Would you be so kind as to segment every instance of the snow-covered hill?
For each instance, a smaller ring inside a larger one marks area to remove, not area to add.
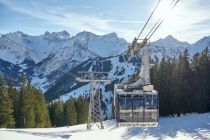
[[[128,128],[122,127],[120,128],[116,127],[116,122],[113,120],[104,121],[105,129],[101,130],[94,128],[91,130],[86,130],[86,124],[79,125],[67,127],[53,128],[46,128],[38,129],[40,128],[30,129],[0,129],[0,139],[3,140],[56,140],[54,139],[61,140],[85,140],[89,139],[96,140],[108,140],[106,139],[115,140],[136,140],[140,139],[149,140],[210,140],[210,112],[205,114],[197,114],[179,117],[168,117],[160,118],[159,124],[157,128]]]

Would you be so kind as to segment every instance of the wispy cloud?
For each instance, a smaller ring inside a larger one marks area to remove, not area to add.
[[[144,23],[143,21],[127,20],[107,19],[103,19],[99,17],[84,15],[72,12],[67,9],[58,7],[49,7],[45,5],[43,8],[41,5],[34,4],[29,7],[23,6],[20,4],[7,0],[0,0],[0,2],[6,5],[11,8],[11,9],[28,15],[34,17],[44,20],[48,21],[52,24],[55,24],[60,25],[67,28],[79,31],[83,31],[84,30],[96,33],[97,34],[104,34],[112,32],[117,32],[120,36],[125,37],[131,39],[128,37],[133,37],[133,33],[135,33],[130,29],[128,29],[117,27],[111,24],[117,23],[120,24],[120,23],[133,24],[140,24]],[[91,8],[86,6],[85,6],[87,8]]]
[[[157,36],[160,35],[165,36],[169,34],[169,31],[179,39],[185,41],[187,40],[191,42],[195,42],[196,41],[202,37],[210,34],[210,24],[206,21],[209,21],[210,19],[209,8],[210,10],[210,1],[206,2],[201,0],[186,0],[184,1],[180,1],[180,2],[174,10],[171,16],[164,21],[163,26],[160,27],[161,32],[157,32]]]
[[[32,17],[40,19],[52,24],[58,25],[66,28],[72,31],[79,32],[84,30],[96,33],[97,34],[104,34],[112,32],[116,32],[120,37],[123,37],[131,41],[138,33],[139,29],[144,23],[146,19],[139,20],[128,18],[131,20],[126,20],[119,17],[111,18],[111,15],[109,19],[103,17],[105,10],[100,13],[96,13],[96,15],[86,14],[78,12],[72,10],[66,6],[58,5],[48,5],[35,1],[29,2],[26,4],[12,0],[0,0],[0,4],[1,3],[7,6],[11,9],[18,12],[23,13]],[[196,0],[184,0],[179,3],[170,16],[163,23],[158,31],[154,34],[153,40],[172,34],[180,40],[193,42],[205,35],[210,35],[210,16],[209,12],[210,6],[210,1]],[[89,5],[80,5],[80,7],[86,9],[91,10],[94,8]],[[141,14],[140,12],[135,14]]]

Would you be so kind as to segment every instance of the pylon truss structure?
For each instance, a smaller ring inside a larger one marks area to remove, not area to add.
[[[103,116],[101,108],[101,93],[100,84],[106,82],[111,82],[111,80],[109,78],[109,74],[106,72],[78,72],[77,77],[76,75],[76,80],[80,82],[89,82],[90,84],[90,96],[89,109],[88,116],[87,129],[91,129],[91,127],[95,124],[99,129],[103,129],[104,128],[103,123]]]

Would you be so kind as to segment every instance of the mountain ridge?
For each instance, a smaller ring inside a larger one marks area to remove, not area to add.
[[[56,82],[58,80],[62,77],[64,72],[69,72],[79,65],[88,60],[91,60],[90,64],[87,70],[92,71],[93,67],[94,67],[93,62],[99,63],[98,70],[102,65],[114,73],[120,73],[122,74],[121,78],[115,79],[121,81],[127,79],[128,75],[132,75],[135,70],[138,66],[140,60],[136,59],[133,63],[131,62],[120,62],[124,59],[121,53],[126,51],[129,43],[124,39],[118,37],[116,33],[111,33],[103,35],[97,35],[93,33],[85,31],[79,33],[74,36],[70,36],[70,35],[66,30],[59,32],[46,32],[42,35],[36,36],[31,36],[19,31],[12,33],[5,34],[0,37],[0,59],[2,59],[1,67],[0,71],[7,77],[10,75],[3,70],[5,69],[9,69],[9,64],[19,67],[13,72],[19,74],[24,71],[28,76],[32,83],[42,90],[43,92],[47,92]],[[163,57],[176,57],[187,48],[192,56],[195,53],[202,51],[206,47],[210,47],[210,36],[203,38],[195,43],[191,44],[186,42],[182,42],[178,40],[171,35],[153,42],[151,42],[151,46],[149,50],[151,55],[152,59],[158,58],[159,60]],[[127,63],[130,63],[129,67],[133,67],[134,70],[126,72],[126,67]],[[96,60],[96,58],[104,58],[100,60]],[[119,75],[115,75],[114,78],[119,77]],[[72,86],[67,84],[67,88]],[[116,58],[112,58],[113,56],[117,56]],[[68,92],[72,91],[69,88]],[[81,67],[85,66],[84,63]],[[13,43],[16,42],[17,44]],[[4,62],[7,61],[8,63]]]

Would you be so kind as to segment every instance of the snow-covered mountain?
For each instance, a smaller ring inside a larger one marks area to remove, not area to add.
[[[22,69],[17,72],[26,71],[33,83],[45,91],[50,87],[62,76],[64,71],[68,71],[72,69],[79,64],[93,58],[98,57],[102,57],[104,58],[117,55],[122,53],[127,49],[128,43],[123,39],[118,37],[116,33],[112,33],[105,35],[100,36],[89,32],[81,32],[76,35],[71,37],[69,33],[65,31],[57,32],[46,32],[45,34],[38,36],[31,36],[23,33],[19,31],[15,32],[6,34],[0,37],[0,59],[7,62],[19,67]],[[154,42],[151,42],[150,53],[152,58],[162,58],[163,56],[170,57],[177,57],[185,48],[189,49],[191,54],[202,51],[206,46],[210,46],[209,39],[210,41],[210,37],[205,37],[194,44],[190,44],[186,42],[182,42],[177,40],[172,36],[170,35],[163,39],[160,39]],[[119,65],[114,62],[110,62]]]
[[[74,38],[73,36],[73,40],[78,40],[83,41],[83,45],[84,43],[88,49],[94,52],[98,52],[96,53],[103,57],[107,57],[119,54],[127,49],[127,46],[128,44],[125,39],[119,38],[118,37],[116,33],[112,33],[100,36],[94,34],[89,32],[80,32],[82,33],[78,33]]]
[[[140,62],[140,58],[130,58],[125,54],[121,54],[127,49],[128,43],[125,39],[119,38],[116,33],[112,33],[100,36],[89,32],[81,32],[76,35],[71,37],[69,33],[65,31],[49,33],[49,32],[39,36],[30,36],[18,31],[19,32],[10,33],[0,36],[0,73],[2,73],[7,81],[9,76],[12,76],[15,80],[16,86],[18,83],[18,75],[23,72],[25,72],[32,84],[41,89],[45,94],[46,99],[50,101],[55,99],[61,96],[61,99],[65,100],[70,97],[75,97],[88,95],[89,89],[89,84],[83,84],[76,81],[74,75],[79,71],[102,71],[109,72],[109,76],[113,79],[111,84],[107,83],[101,85],[101,87],[103,94],[104,113],[105,117],[111,117],[111,105],[113,94],[113,87],[115,83],[119,83],[126,82],[130,76],[137,72]],[[197,52],[201,52],[204,48],[209,47],[210,49],[210,37],[205,37],[194,44],[190,44],[186,42],[181,42],[170,35],[165,38],[150,43],[151,45],[149,49],[151,57],[161,59],[163,56],[168,57],[178,57],[181,52],[185,49],[189,49],[190,54],[191,56]]]
[[[163,56],[168,57],[174,57],[174,58],[178,57],[181,52],[183,52],[183,50],[187,49],[190,45],[190,44],[186,42],[182,42],[173,37],[173,36],[170,35],[163,39],[160,39],[156,41],[150,43],[151,47],[150,48],[150,53],[152,58],[156,58],[161,59]]]
[[[43,35],[39,36],[30,36],[23,33],[19,31],[15,32],[6,34],[0,37],[0,58],[8,61],[14,64],[18,64],[22,63],[25,59],[29,59],[37,63],[41,61],[45,58],[51,53],[56,51],[61,44],[67,40],[65,39],[69,37],[69,34],[65,31],[60,32],[56,33],[51,33],[47,32]]]
[[[208,47],[210,50],[210,36],[207,36],[203,37],[203,38],[199,40],[195,43],[188,47],[188,49],[190,53],[191,57],[192,56],[196,53],[200,52],[206,48]]]
[[[70,37],[69,33],[65,31],[59,32],[55,32],[51,33],[47,32],[45,34],[38,36],[30,36],[18,31],[19,32],[10,33],[0,36],[0,59],[7,61],[12,64],[16,65],[22,68],[22,71],[26,70],[28,72],[29,76],[33,83],[42,89],[46,89],[59,78],[63,73],[58,71],[67,71],[72,68],[81,63],[91,58],[95,58],[98,54],[102,57],[106,57],[119,54],[127,48],[127,43],[125,39],[120,38],[114,33],[106,34],[108,35],[99,36],[89,32],[82,32],[77,34],[76,36]]]
[[[184,48],[186,48],[190,46],[190,44],[186,42],[182,42],[178,40],[171,35],[168,35],[166,38],[157,40],[157,41],[151,43],[152,46],[156,46],[163,47],[171,49]]]
[[[65,51],[69,51],[76,48],[79,49],[78,45],[83,45],[84,48],[88,48],[92,51],[98,52],[101,56],[105,57],[118,54],[121,51],[125,50],[127,47],[127,42],[123,39],[118,37],[116,33],[106,34],[108,35],[99,36],[89,32],[82,32],[77,34],[76,36],[70,37],[69,33],[65,31],[59,32],[53,32],[51,33],[47,32],[43,35],[37,36],[30,36],[23,33],[19,31],[15,32],[6,34],[0,37],[0,58],[14,64],[18,64],[22,63],[25,59],[29,59],[37,63],[48,57],[49,55],[53,54],[62,53]],[[59,57],[65,57],[64,55]],[[68,55],[70,54],[65,54]]]
[[[45,34],[38,36],[31,36],[18,31],[19,32],[10,33],[0,36],[0,57],[1,61],[0,66],[0,70],[7,78],[9,74],[8,72],[11,68],[15,76],[11,75],[17,78],[21,72],[25,72],[33,84],[44,91],[48,96],[53,97],[50,99],[56,98],[60,95],[70,96],[73,92],[83,85],[75,82],[75,80],[71,75],[65,84],[65,76],[66,71],[70,75],[74,74],[79,70],[86,70],[93,71],[95,68],[112,73],[110,76],[119,81],[126,81],[127,77],[135,72],[138,67],[140,60],[128,60],[126,54],[120,54],[127,49],[128,43],[125,39],[119,38],[116,33],[112,33],[100,36],[89,32],[81,32],[74,36],[70,36],[68,32],[64,31],[60,32],[52,32],[54,33],[46,32]],[[210,37],[205,37],[194,44],[190,44],[186,42],[181,42],[170,35],[165,38],[151,43],[150,50],[150,54],[152,58],[162,58],[163,56],[170,57],[177,57],[185,48],[189,49],[191,56],[197,52],[201,52],[205,48],[210,46]],[[95,63],[96,58],[99,65],[95,66],[94,61]],[[107,87],[111,85],[103,85]]]
[[[44,75],[48,75],[52,72],[64,66],[68,69],[70,69],[82,62],[83,62],[89,59],[89,58],[93,58],[97,56],[98,55],[101,57],[107,57],[118,54],[125,50],[127,47],[127,43],[124,39],[118,38],[116,34],[114,33],[108,34],[103,36],[99,36],[89,32],[82,32],[71,38],[69,38],[57,49],[55,53],[51,53],[50,57],[48,57],[47,61],[40,66],[36,69],[38,74],[44,73]]]

